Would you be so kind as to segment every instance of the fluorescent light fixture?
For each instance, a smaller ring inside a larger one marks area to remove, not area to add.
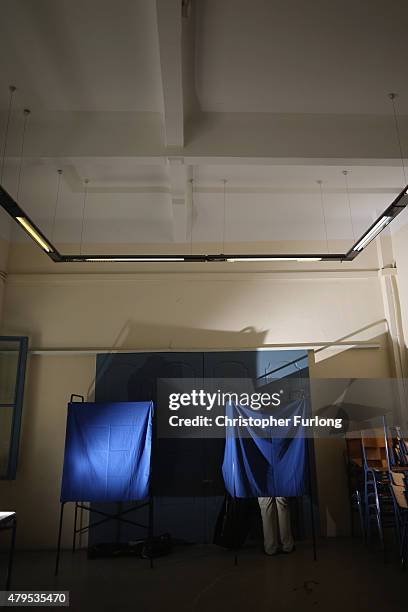
[[[386,226],[391,221],[393,217],[389,216],[384,216],[378,220],[378,221],[361,239],[353,248],[353,251],[360,251],[366,247]]]
[[[164,262],[181,261],[185,261],[185,259],[180,257],[156,257],[152,258],[144,257],[128,257],[130,258],[122,257],[90,257],[83,260],[89,262]]]
[[[276,257],[267,256],[263,257],[243,257],[227,258],[226,261],[231,263],[240,262],[260,262],[283,261],[310,262],[322,261],[322,257]]]
[[[41,247],[44,250],[48,253],[50,253],[54,250],[51,247],[39,233],[31,224],[25,217],[16,216],[16,220],[26,231]]]
[[[58,250],[36,226],[29,218],[25,212],[8,192],[0,184],[0,207],[12,217],[48,255],[55,262],[86,262],[113,263],[132,262],[136,263],[173,262],[195,263],[200,262],[289,262],[326,262],[330,261],[349,262],[353,261],[370,242],[390,223],[404,210],[408,207],[408,187],[406,184],[403,189],[383,212],[349,250],[345,253],[297,254],[288,255],[280,254],[233,254],[227,255],[220,253],[216,254],[154,255],[106,255],[61,254]]]

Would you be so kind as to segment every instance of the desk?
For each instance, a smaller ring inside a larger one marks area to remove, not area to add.
[[[16,527],[17,526],[16,513],[11,511],[6,511],[4,512],[0,512],[0,531],[10,530],[12,531],[9,552],[7,573],[5,585],[5,590],[10,590],[13,561],[15,545]]]

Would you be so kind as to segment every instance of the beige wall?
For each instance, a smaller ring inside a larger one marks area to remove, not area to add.
[[[371,340],[384,331],[381,324],[384,318],[381,294],[376,273],[344,274],[340,273],[237,273],[161,273],[135,274],[9,274],[4,305],[5,315],[4,330],[11,333],[27,333],[30,337],[32,346],[38,348],[72,347],[131,348],[139,349],[256,347],[262,345],[290,345],[334,342],[340,339]]]
[[[5,288],[6,275],[8,259],[9,242],[7,240],[0,238],[0,323],[2,319],[3,303]]]
[[[16,510],[18,517],[18,538],[17,545],[21,548],[53,548],[56,544],[59,513],[59,495],[65,436],[66,404],[71,393],[86,393],[95,371],[95,359],[91,356],[67,356],[55,358],[31,356],[27,376],[21,440],[17,479],[13,481],[1,481],[0,486],[0,497],[3,508]],[[69,544],[72,531],[72,505],[68,505],[66,512],[64,543]]]
[[[12,273],[7,277],[3,332],[29,335],[32,347],[40,350],[89,348],[162,349],[248,348],[285,345],[296,346],[335,342],[340,339],[372,342],[380,348],[323,350],[318,353],[311,374],[316,377],[371,376],[390,376],[390,369],[384,323],[384,313],[379,282],[376,271],[357,271],[299,272],[299,268],[280,272],[215,273],[210,266],[209,272],[106,273]],[[86,393],[92,386],[95,363],[95,356],[62,352],[31,356],[27,385],[18,479],[12,483],[0,483],[2,503],[17,510],[20,516],[19,545],[29,547],[52,547],[55,543],[67,400],[71,392]],[[319,495],[324,531],[332,535],[346,533],[348,519],[344,470],[341,445],[317,445]],[[69,543],[68,530],[65,542]]]

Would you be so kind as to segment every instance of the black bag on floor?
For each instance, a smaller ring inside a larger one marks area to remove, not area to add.
[[[88,548],[88,559],[107,558],[114,558],[127,556],[131,556],[141,558],[154,558],[163,556],[172,552],[172,540],[170,534],[162,534],[162,535],[154,537],[151,540],[147,539],[123,543],[101,543],[93,545]]]
[[[230,549],[238,549],[242,547],[249,533],[253,503],[252,499],[234,498],[227,494],[224,500],[216,522],[213,543],[219,546]]]
[[[172,537],[168,534],[162,534],[161,536],[155,537],[150,540],[146,540],[143,547],[141,551],[141,556],[144,558],[154,558],[164,556],[172,552],[173,544]]]

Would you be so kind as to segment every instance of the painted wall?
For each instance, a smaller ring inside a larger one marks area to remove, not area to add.
[[[8,253],[8,242],[5,240],[0,238],[0,323],[2,319],[3,302],[5,289],[6,276]]]
[[[0,206],[0,324],[2,318],[3,298],[4,298],[6,275],[8,267],[8,263],[10,246],[10,219],[3,209]]]
[[[5,287],[6,274],[8,267],[10,240],[11,226],[10,219],[6,213],[0,207],[0,323],[2,319],[2,314],[3,302]]]

